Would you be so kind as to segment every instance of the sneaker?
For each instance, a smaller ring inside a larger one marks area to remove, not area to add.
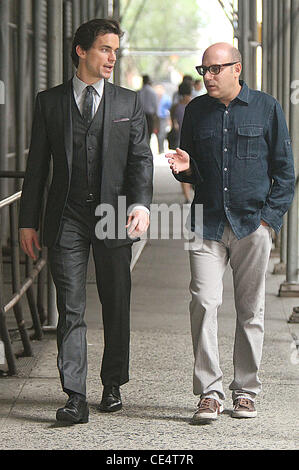
[[[194,415],[193,414],[192,423],[194,424],[212,421],[217,419],[219,414],[223,411],[223,405],[220,404],[216,399],[210,398],[201,398],[198,404],[198,408]]]
[[[244,398],[239,398],[234,401],[234,406],[232,414],[232,417],[237,418],[253,418],[257,416],[257,412],[255,408],[254,403],[252,400]]]

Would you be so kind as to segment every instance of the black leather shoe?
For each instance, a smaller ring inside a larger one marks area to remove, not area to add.
[[[89,419],[89,410],[87,402],[84,397],[74,393],[69,398],[66,403],[65,407],[58,409],[56,413],[56,417],[57,421],[59,421],[71,424],[87,423]]]
[[[107,412],[112,412],[120,410],[122,408],[122,404],[119,386],[104,386],[104,388],[101,402],[98,408],[100,411]]]

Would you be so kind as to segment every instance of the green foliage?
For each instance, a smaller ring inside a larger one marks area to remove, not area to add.
[[[125,39],[127,48],[147,50],[189,49],[198,49],[200,44],[200,28],[205,24],[201,18],[199,6],[196,0],[127,0],[122,3],[122,11],[123,17],[122,26],[126,33]],[[196,77],[194,66],[200,58],[190,54],[186,57],[176,56],[169,51],[169,56],[130,56],[122,59],[123,82],[130,73],[141,74],[148,73],[156,82],[169,79],[170,71],[175,69],[182,74],[191,74]]]

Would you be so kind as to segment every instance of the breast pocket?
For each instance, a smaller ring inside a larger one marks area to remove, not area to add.
[[[263,128],[256,126],[242,126],[237,129],[237,157],[240,159],[256,159],[259,157],[261,140],[263,135]]]
[[[112,123],[110,136],[112,141],[120,143],[123,145],[127,145],[129,141],[130,131],[130,124],[131,124],[130,120],[114,120]]]
[[[214,129],[210,128],[200,128],[194,138],[195,142],[196,151],[200,154],[200,158],[204,159],[210,157],[212,154],[213,147],[213,143]]]

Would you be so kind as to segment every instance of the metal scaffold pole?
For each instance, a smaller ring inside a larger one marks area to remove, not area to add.
[[[8,47],[9,41],[9,0],[1,0],[0,3],[0,95],[0,120],[1,124],[0,129],[0,170],[8,170],[7,166],[8,128],[8,93],[7,93],[9,78],[9,51]],[[0,193],[1,199],[7,195],[7,179],[0,179]],[[3,234],[5,224],[2,224],[0,236]]]
[[[290,41],[291,39],[290,34],[291,30],[290,23],[290,18],[291,0],[286,0],[280,3],[280,18],[282,18],[280,29],[279,43],[280,45],[280,54],[279,63],[283,65],[280,68],[280,92],[279,99],[285,114],[287,124],[289,127],[289,120],[290,108],[289,104],[290,100]],[[284,217],[284,223],[281,231],[280,262],[274,266],[274,274],[286,274],[287,254],[287,236],[288,216],[287,213]]]
[[[272,51],[271,58],[271,67],[270,71],[271,81],[271,94],[276,98],[278,98],[278,26],[279,28],[278,19],[278,0],[271,0],[272,5],[270,11],[272,27],[271,30],[271,47]]]
[[[121,79],[121,53],[121,47],[120,49],[120,53],[117,61],[116,62],[114,69],[114,75],[113,80],[116,85],[120,85]],[[120,0],[113,0],[113,18],[118,21],[120,20]]]
[[[290,99],[289,104],[290,108],[289,119],[290,135],[292,139],[292,143],[294,156],[296,177],[298,178],[298,168],[299,146],[298,130],[299,122],[299,109],[296,97],[292,92],[292,88],[299,75],[299,64],[297,59],[297,55],[299,46],[299,0],[291,0],[291,28],[290,51]],[[280,287],[279,295],[286,297],[295,297],[299,296],[298,270],[298,192],[296,183],[296,189],[293,203],[288,213],[287,257],[286,280]]]
[[[250,75],[250,83],[252,88],[255,89],[257,88],[257,51],[258,41],[257,8],[256,1],[250,1],[249,4],[249,25],[250,29],[249,56],[250,67],[249,71]]]
[[[263,0],[262,7],[262,89],[264,92],[268,92],[268,57],[269,53],[268,40],[268,0]]]
[[[48,6],[48,86],[53,87],[63,82],[63,4],[63,0],[53,0]],[[58,320],[58,314],[56,304],[56,291],[49,268],[48,271],[48,325],[43,329],[56,328]]]

